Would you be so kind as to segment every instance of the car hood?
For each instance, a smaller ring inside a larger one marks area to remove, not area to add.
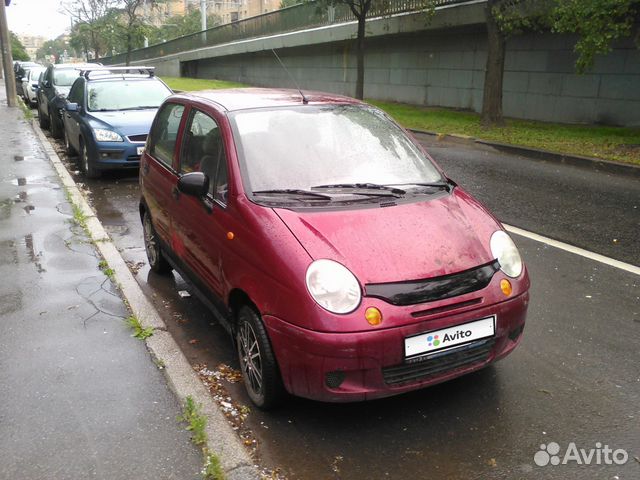
[[[148,133],[156,113],[158,109],[147,109],[143,110],[133,110],[102,112],[89,112],[88,116],[101,125],[95,127],[105,127],[118,132],[123,135],[132,135]]]
[[[455,188],[451,194],[431,200],[388,207],[317,212],[293,211],[286,209],[275,209],[279,216],[313,259],[327,258],[340,262],[352,271],[362,283],[378,283],[422,279],[455,273],[487,263],[493,260],[489,245],[491,234],[501,228],[499,222],[478,202],[460,188]]]

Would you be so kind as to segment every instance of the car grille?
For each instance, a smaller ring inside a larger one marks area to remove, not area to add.
[[[131,155],[127,157],[127,161],[130,162],[139,162],[141,158],[141,155]]]
[[[499,261],[495,260],[491,262],[462,272],[421,280],[373,284],[365,284],[366,296],[381,299],[400,306],[411,305],[449,298],[480,290],[489,284],[493,276],[500,268]]]
[[[131,142],[146,142],[148,134],[141,134],[139,135],[132,135],[127,137],[127,139]]]
[[[494,339],[484,339],[444,352],[436,353],[422,359],[416,358],[413,363],[407,363],[396,366],[384,368],[382,370],[383,377],[386,384],[397,384],[421,380],[433,376],[451,371],[469,365],[485,362],[488,358],[492,348],[495,342]]]

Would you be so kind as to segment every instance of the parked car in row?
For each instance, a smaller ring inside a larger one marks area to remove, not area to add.
[[[329,94],[263,89],[236,89],[172,95],[159,107],[140,164],[140,214],[149,264],[155,272],[179,271],[205,305],[223,312],[227,329],[234,336],[246,389],[253,402],[262,409],[276,405],[285,391],[298,396],[325,401],[357,401],[389,396],[442,382],[482,368],[510,353],[521,341],[528,304],[529,275],[514,243],[498,221],[476,200],[448,178],[409,134],[378,109],[353,99]]]
[[[66,102],[66,98],[73,83],[78,76],[82,68],[90,68],[96,66],[89,64],[52,64],[47,67],[39,83],[37,94],[37,104],[39,124],[41,128],[50,129],[51,133],[54,138],[62,138],[63,132],[63,128],[61,114]]]
[[[24,61],[18,61],[14,63],[14,74],[15,78],[17,95],[24,98],[26,96],[25,91],[23,87],[23,80],[27,75],[30,69],[35,67],[42,68],[44,67],[39,64],[34,62]]]
[[[46,69],[44,66],[36,66],[28,69],[22,79],[22,95],[27,106],[34,107],[37,105],[37,92],[39,80],[41,75]]]
[[[154,75],[154,69],[150,67],[102,67],[94,65],[82,70],[71,86],[64,109],[63,118],[63,134],[68,154],[78,154],[80,168],[88,178],[98,178],[103,171],[110,169],[138,169],[140,159],[150,127],[159,106],[173,91]]]

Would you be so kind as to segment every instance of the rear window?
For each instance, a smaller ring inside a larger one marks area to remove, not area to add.
[[[75,80],[79,75],[79,70],[75,69],[53,69],[53,84],[57,86],[71,86]]]
[[[87,91],[87,107],[89,111],[107,111],[128,110],[150,108],[158,108],[162,103],[172,92],[161,82],[157,80],[120,80],[106,81],[88,82]]]

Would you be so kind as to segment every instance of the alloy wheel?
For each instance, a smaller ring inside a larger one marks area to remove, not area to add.
[[[238,334],[238,340],[239,356],[241,364],[241,368],[250,387],[255,394],[261,394],[263,389],[263,379],[262,362],[259,344],[255,333],[250,323],[244,321],[240,326]]]

